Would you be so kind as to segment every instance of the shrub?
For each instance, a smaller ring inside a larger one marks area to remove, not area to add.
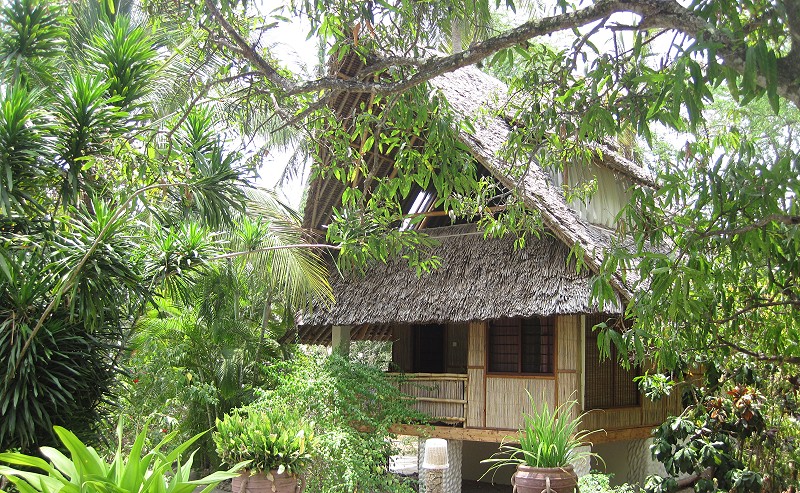
[[[390,474],[387,468],[388,458],[393,452],[389,429],[393,423],[405,423],[426,418],[410,409],[398,389],[396,381],[389,378],[379,369],[350,361],[335,354],[326,358],[317,358],[301,355],[290,363],[273,367],[272,376],[274,390],[265,392],[255,405],[288,407],[302,405],[298,410],[308,419],[316,422],[317,444],[314,462],[307,476],[307,491],[323,493],[362,491],[378,492],[414,492],[407,480]]]
[[[605,474],[593,472],[579,478],[578,483],[578,488],[581,493],[636,493],[639,489],[627,483],[614,487],[610,485],[610,481],[613,476],[612,474]]]
[[[192,493],[199,486],[204,486],[202,493],[209,493],[220,481],[238,476],[237,471],[245,464],[235,464],[230,470],[217,472],[197,480],[190,480],[189,476],[193,463],[194,452],[182,463],[181,457],[203,434],[197,435],[173,448],[169,453],[163,451],[175,439],[176,433],[169,434],[150,451],[143,453],[147,432],[146,428],[139,432],[129,453],[125,454],[122,450],[123,429],[121,425],[117,427],[118,446],[111,462],[106,462],[92,447],[88,447],[71,432],[61,427],[54,427],[55,432],[70,457],[51,447],[41,447],[40,452],[49,462],[37,457],[14,452],[0,453],[0,463],[6,463],[16,467],[0,466],[0,475],[13,484],[20,492],[33,493],[47,493],[59,491],[73,493],[84,491],[131,492]],[[30,472],[37,469],[43,472]]]
[[[216,419],[216,431],[213,436],[217,451],[222,461],[230,465],[245,461],[249,462],[249,470],[256,472],[266,472],[277,470],[278,474],[287,473],[291,475],[298,475],[304,473],[311,462],[314,443],[313,423],[306,422],[297,412],[278,408],[242,408],[224,416],[222,420]]]

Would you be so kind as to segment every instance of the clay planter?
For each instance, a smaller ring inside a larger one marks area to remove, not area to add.
[[[512,479],[512,483],[515,493],[572,493],[576,490],[577,484],[577,476],[571,464],[563,468],[536,468],[525,465],[518,465],[517,470]],[[548,488],[548,478],[549,480],[549,491]]]
[[[279,474],[274,469],[271,473],[273,480],[270,480],[266,474],[262,473],[258,473],[251,476],[249,471],[245,471],[239,476],[232,479],[231,489],[233,493],[302,493],[305,487],[305,485],[300,478],[286,474],[287,473]]]

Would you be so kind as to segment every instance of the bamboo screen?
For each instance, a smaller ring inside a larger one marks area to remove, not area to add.
[[[616,349],[612,343],[610,357],[601,360],[600,350],[598,348],[597,333],[591,329],[602,321],[611,324],[617,322],[604,315],[591,315],[586,317],[585,403],[584,409],[606,409],[620,407],[636,406],[640,404],[640,395],[637,385],[632,379],[640,374],[638,368],[632,366],[627,370],[618,364],[618,357]]]
[[[552,374],[554,365],[554,317],[543,318],[535,317],[526,319],[516,318],[505,318],[490,321],[488,331],[488,371],[494,373],[547,374]]]

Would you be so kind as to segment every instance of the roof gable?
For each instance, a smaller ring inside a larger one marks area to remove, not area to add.
[[[473,158],[506,188],[518,191],[527,208],[539,211],[548,230],[568,248],[577,246],[590,270],[598,272],[603,259],[604,251],[613,246],[616,240],[614,233],[592,225],[583,219],[567,204],[563,192],[553,184],[547,173],[537,164],[509,162],[500,157],[500,152],[507,140],[512,129],[507,120],[499,115],[495,109],[507,94],[507,86],[472,65],[434,78],[430,82],[444,97],[459,117],[470,121],[472,129],[457,128],[457,137],[466,147]],[[319,222],[339,201],[345,185],[337,180],[324,180],[318,178],[311,183],[304,223],[305,227],[318,228],[325,222]],[[621,174],[634,183],[647,186],[655,186],[655,180],[649,172],[621,156],[607,145],[596,145],[602,157],[599,164]],[[334,101],[335,109],[343,114],[371,101],[369,94],[342,94]],[[379,176],[390,176],[393,168],[391,157],[380,160],[376,159],[377,169],[372,172]],[[623,299],[632,296],[620,273],[611,280],[614,288]],[[344,75],[353,76],[358,72],[359,65],[351,63],[345,58],[343,65],[349,72]],[[583,311],[590,310],[588,301],[579,303]],[[343,317],[335,317],[338,323],[355,323],[355,319],[345,322]],[[342,293],[338,293],[339,304],[343,303]],[[527,171],[519,177],[521,168]],[[590,289],[585,285],[587,296]],[[428,322],[436,319],[421,319]]]

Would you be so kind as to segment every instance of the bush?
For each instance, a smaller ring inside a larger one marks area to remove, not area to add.
[[[124,453],[122,449],[123,430],[121,424],[117,428],[118,445],[111,462],[107,462],[91,447],[87,446],[73,433],[59,426],[54,427],[54,434],[58,436],[62,449],[68,452],[69,456],[54,448],[42,446],[39,451],[44,458],[14,452],[0,453],[0,475],[14,485],[20,492],[37,493],[93,491],[101,492],[135,492],[192,493],[202,486],[201,493],[209,493],[223,480],[236,477],[243,464],[235,464],[230,470],[215,472],[195,481],[190,479],[194,452],[184,459],[186,451],[203,435],[197,435],[179,444],[170,443],[177,437],[175,432],[169,434],[156,446],[145,453],[146,429],[138,433],[129,453]],[[164,451],[171,444],[172,451]],[[1,465],[10,463],[11,467]]]
[[[379,369],[350,361],[337,355],[322,359],[301,355],[292,362],[274,367],[271,375],[274,390],[265,392],[254,406],[281,407],[303,406],[297,410],[316,424],[317,444],[314,462],[307,476],[307,491],[323,493],[362,491],[378,492],[413,492],[413,488],[407,481],[388,472],[388,457],[393,453],[389,430],[392,424],[424,419],[422,415],[410,410],[398,389],[395,381],[390,379]]]
[[[694,486],[696,492],[733,491],[738,493],[757,492],[782,492],[799,483],[797,465],[800,460],[800,406],[798,402],[798,378],[795,369],[788,369],[757,363],[732,360],[723,363],[724,367],[708,364],[701,379],[686,384],[688,405],[679,417],[671,417],[655,430],[653,443],[650,448],[653,458],[663,463],[670,478],[649,477],[644,489],[651,493],[663,493],[673,491],[676,485],[674,478],[682,474],[703,475]]]
[[[314,440],[313,424],[306,421],[297,413],[290,410],[275,408],[242,408],[215,421],[217,430],[213,435],[216,450],[223,462],[232,465],[249,460],[248,468],[255,472],[268,472],[276,469],[279,474],[299,475],[305,472],[311,462]]]
[[[610,486],[610,481],[613,476],[612,474],[605,474],[594,472],[587,475],[580,477],[578,481],[578,485],[580,493],[636,493],[639,489],[627,483],[614,487]]]

